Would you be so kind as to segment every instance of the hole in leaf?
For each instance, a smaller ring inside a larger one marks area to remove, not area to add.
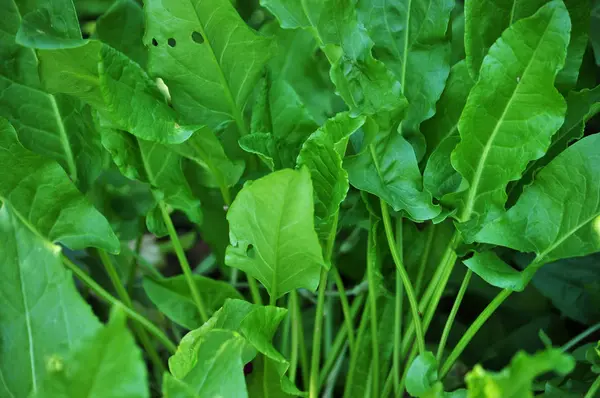
[[[152,45],[156,47],[157,45],[158,47],[158,43],[156,39],[154,37],[152,40]]]
[[[197,43],[200,44],[204,43],[204,39],[203,37],[199,32],[195,31],[192,34],[192,40]]]
[[[176,45],[176,40],[173,38],[169,38],[167,42],[170,47],[175,47]]]
[[[246,255],[247,257],[252,259],[255,258],[256,252],[256,250],[252,244],[249,244],[246,249]]]

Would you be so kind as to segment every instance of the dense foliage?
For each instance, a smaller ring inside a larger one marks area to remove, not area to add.
[[[600,140],[593,117],[600,108],[600,89],[596,85],[600,53],[600,2],[585,0],[421,0],[182,0],[0,0],[0,397],[339,397],[595,397],[600,395]]]

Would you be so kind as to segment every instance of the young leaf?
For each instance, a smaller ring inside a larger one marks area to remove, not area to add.
[[[2,254],[0,264],[3,274],[3,282],[0,286],[0,304],[3,309],[0,314],[0,377],[3,381],[0,385],[0,395],[10,397],[25,397],[35,393],[39,390],[45,374],[47,361],[55,355],[63,356],[73,349],[79,340],[94,333],[101,326],[87,304],[78,293],[70,273],[62,267],[60,248],[46,240],[7,204],[0,208],[0,240],[2,244]],[[7,136],[3,130],[0,137]],[[56,171],[61,169],[56,165]]]
[[[234,331],[216,329],[208,331],[203,337],[202,341],[197,347],[195,361],[188,373],[182,378],[176,378],[166,373],[163,382],[163,394],[167,397],[188,397],[192,398],[211,397],[248,397],[243,371],[242,352],[246,343],[243,337]]]
[[[8,61],[0,63],[0,116],[6,117],[14,126],[21,142],[28,149],[57,161],[65,170],[69,176],[83,191],[87,190],[95,178],[100,174],[102,162],[101,155],[102,150],[98,137],[93,128],[89,108],[76,99],[61,95],[51,95],[44,90],[39,81],[37,60],[35,52],[16,43],[17,30],[20,25],[22,12],[30,11],[23,2],[18,3],[20,8],[11,0],[3,4],[3,28],[0,34],[0,58]],[[79,26],[75,15],[75,26],[78,31]],[[69,13],[65,10],[60,10],[66,17]]]
[[[495,396],[533,398],[532,387],[535,378],[545,373],[553,371],[561,375],[565,375],[571,372],[575,366],[575,362],[568,354],[564,354],[561,350],[551,348],[545,351],[530,355],[520,351],[512,360],[510,366],[497,373],[487,372],[478,364],[466,377],[469,398],[486,398],[490,396],[489,392],[493,391]]]
[[[298,171],[286,169],[268,175],[246,185],[238,194],[227,214],[230,227],[230,239],[231,245],[227,248],[225,261],[226,265],[240,269],[259,280],[266,288],[271,297],[277,298],[294,289],[303,287],[314,291],[318,284],[321,267],[325,266],[313,221],[313,190],[309,172],[305,167]]]
[[[335,117],[329,120],[305,141],[298,157],[297,163],[299,167],[305,166],[309,169],[313,183],[315,208],[315,227],[321,239],[325,240],[329,237],[335,216],[339,210],[339,206],[345,198],[349,188],[348,181],[348,175],[342,166],[342,162],[348,137],[361,127],[365,121],[365,117],[353,118],[347,113],[340,113]],[[339,144],[344,147],[338,152],[335,146]]]
[[[471,91],[459,122],[461,142],[452,153],[452,164],[468,184],[468,190],[453,195],[452,202],[457,206],[464,236],[467,241],[471,240],[473,235],[482,225],[498,216],[503,210],[506,199],[505,189],[508,183],[520,177],[528,162],[541,157],[549,145],[551,136],[562,124],[566,107],[564,100],[554,87],[554,79],[564,62],[570,27],[569,16],[563,2],[556,0],[545,5],[533,16],[519,21],[512,25],[490,49],[483,63],[478,81]]]
[[[146,367],[142,357],[142,353],[136,345],[133,337],[127,328],[125,313],[120,308],[115,308],[107,325],[88,338],[79,342],[76,348],[64,357],[54,355],[49,358],[46,366],[48,371],[41,388],[36,397],[67,397],[77,398],[81,397],[100,398],[116,396],[124,396],[134,398],[145,398],[149,397]]]
[[[348,171],[350,183],[357,188],[377,195],[391,205],[395,211],[404,210],[410,218],[419,221],[427,220],[436,217],[440,212],[439,206],[432,204],[432,196],[427,192],[423,191],[422,180],[413,148],[400,134],[393,131],[388,134],[378,134],[369,149],[356,156],[346,158],[343,165]]]
[[[183,275],[162,279],[144,278],[143,284],[144,290],[150,299],[158,308],[163,313],[172,320],[186,328],[191,330],[200,327],[203,323],[200,318],[195,302],[194,302],[188,285]],[[227,283],[215,280],[198,275],[194,275],[194,279],[203,302],[210,315],[221,307],[227,298],[232,298],[242,299],[241,295],[234,287]]]
[[[478,0],[465,2],[465,36],[466,60],[472,77],[477,77],[484,58],[491,46],[501,35],[503,31],[513,25],[516,21],[531,16],[541,7],[549,2],[549,0]],[[583,57],[587,45],[590,20],[590,0],[564,0],[573,25],[565,64],[556,79],[556,85],[561,91],[565,92],[575,87]]]
[[[89,104],[100,112],[120,129],[127,131],[139,138],[160,143],[181,143],[191,136],[194,129],[180,126],[178,118],[173,109],[168,106],[163,95],[141,67],[122,53],[98,41],[91,40],[78,47],[66,49],[42,50],[38,51],[40,63],[40,76],[46,88],[52,93],[62,93],[72,95]]]
[[[29,151],[22,146],[18,139],[15,131],[6,119],[0,118],[0,164],[5,165],[0,171],[0,199],[23,221],[39,234],[54,242],[59,242],[74,250],[92,246],[118,253],[120,248],[118,240],[107,221],[84,197],[73,184],[60,166],[55,162]]]
[[[239,16],[229,0],[214,0],[198,2],[191,2],[187,0],[177,0],[169,2],[168,8],[161,0],[146,1],[144,6],[147,24],[144,42],[150,48],[149,69],[151,75],[162,78],[168,86],[171,94],[173,107],[181,114],[184,121],[189,124],[205,124],[214,129],[233,120],[236,124],[241,136],[248,134],[243,117],[244,108],[250,94],[258,80],[264,66],[270,57],[271,40],[260,36],[251,30]]]
[[[539,266],[559,259],[585,255],[600,251],[600,157],[597,150],[600,144],[600,134],[595,134],[581,140],[564,151],[538,173],[532,185],[528,186],[516,204],[499,218],[484,227],[476,236],[476,241],[506,246],[524,252],[535,252],[537,256],[526,272],[531,276]]]
[[[406,379],[406,389],[409,394],[416,397],[421,397],[428,391],[432,389],[438,378],[438,364],[433,353],[428,351],[423,354],[419,354],[414,360],[409,367]]]
[[[400,133],[416,146],[418,159],[423,155],[425,148],[422,135],[419,130],[420,123],[434,115],[435,105],[443,90],[450,70],[450,43],[446,36],[450,14],[454,6],[454,0],[417,0],[405,2],[391,2],[384,0],[360,0],[357,6],[359,18],[364,25],[374,43],[373,52],[394,74],[400,83],[404,95],[409,103],[406,115],[400,126]]]

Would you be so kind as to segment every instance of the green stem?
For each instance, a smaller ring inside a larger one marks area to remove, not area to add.
[[[371,327],[371,338],[372,358],[371,362],[372,378],[372,396],[376,398],[379,394],[379,351],[377,315],[377,298],[376,294],[377,286],[376,275],[375,275],[377,263],[375,242],[377,234],[377,230],[375,226],[372,226],[369,230],[367,254],[367,275],[369,286],[369,290],[368,295],[370,311]]]
[[[427,269],[427,264],[431,250],[434,235],[436,224],[432,224],[429,228],[427,239],[424,251],[419,266],[417,277],[415,284],[415,290],[417,297],[420,294],[422,285],[426,267]]]
[[[324,383],[329,373],[335,364],[346,342],[346,337],[348,334],[348,325],[343,324],[335,337],[331,352],[331,353],[327,358],[324,365],[321,370],[320,375],[320,383]],[[350,310],[352,319],[351,328],[353,329],[354,322],[360,311],[360,309],[365,299],[365,295],[360,295],[354,299]]]
[[[425,353],[425,344],[423,331],[417,303],[413,287],[397,251],[391,225],[391,221],[386,202],[380,199],[381,210],[387,239],[391,254],[404,287],[409,303],[412,314],[413,322],[416,333],[417,343],[421,354]]]
[[[591,326],[581,333],[576,336],[572,339],[563,345],[561,348],[562,351],[565,352],[569,350],[578,344],[583,340],[600,329],[600,323]]]
[[[469,282],[472,275],[472,270],[468,268],[456,297],[452,308],[444,328],[438,347],[436,358],[438,363],[442,362],[441,361],[442,357],[448,337],[462,301],[465,293],[468,287]]]
[[[503,289],[478,316],[464,334],[456,346],[449,355],[443,366],[441,368],[439,380],[442,380],[462,353],[471,340],[482,326],[502,303],[509,297],[513,290]]]
[[[344,397],[347,398],[353,396],[352,391],[354,375],[355,375],[358,364],[359,355],[356,354],[351,356],[349,368],[345,385],[344,393]],[[362,317],[359,326],[358,330],[356,343],[357,347],[361,347],[363,339],[364,340],[370,315],[370,304],[368,300],[364,307]]]
[[[334,298],[326,293],[325,304],[324,327],[324,335],[323,339],[324,345],[323,352],[322,356],[326,357],[328,356],[332,347],[333,335],[333,318],[334,314],[333,307],[333,302]],[[328,282],[328,292],[332,292],[332,284],[330,280]],[[333,266],[330,268],[334,268]]]
[[[197,286],[194,280],[192,271],[189,264],[182,246],[174,226],[163,201],[159,201],[158,204],[162,214],[162,217],[166,226],[177,257],[191,293],[194,302],[197,308],[203,323],[208,320],[208,314],[205,306],[197,289]]]
[[[135,278],[137,273],[138,267],[138,263],[135,256],[132,256],[132,260],[130,266],[130,270],[127,282],[127,286],[126,291],[131,295],[133,291]],[[136,240],[134,251],[135,253],[139,253],[141,249],[143,238],[143,234],[140,234]]]
[[[257,282],[256,279],[251,276],[247,274],[246,275],[246,276],[251,295],[252,299],[254,303],[259,305],[263,305],[263,302],[259,287]]]
[[[600,376],[598,376],[586,394],[584,398],[593,398],[595,397],[597,392],[600,388]]]
[[[395,307],[394,330],[393,355],[392,366],[394,392],[397,396],[399,392],[400,376],[401,341],[402,322],[403,314],[403,288],[401,280],[397,276],[395,284]],[[402,218],[399,218],[396,228],[396,239],[400,258],[403,260],[403,239]]]
[[[319,285],[314,328],[311,361],[311,370],[309,388],[309,398],[317,398],[319,393],[320,386],[319,373],[320,357],[322,338],[322,328],[325,299],[325,294],[327,287],[328,271],[324,266],[321,272],[320,281]]]
[[[290,293],[296,296],[296,309],[298,325],[298,335],[299,341],[300,361],[302,375],[303,387],[304,391],[308,388],[310,364],[306,345],[304,335],[304,328],[302,315],[300,298],[295,290]]]
[[[331,269],[339,295],[341,305],[348,337],[349,348],[351,356],[355,351],[355,340],[353,324],[353,317],[352,317],[348,300],[341,276],[338,271],[336,267],[332,266]]]
[[[108,292],[98,284],[80,268],[63,255],[62,259],[64,264],[71,270],[76,277],[93,291],[101,298],[113,305],[122,307],[129,317],[140,324],[161,342],[170,353],[174,354],[177,348],[163,332],[143,316],[124,304]]]
[[[298,298],[297,294],[294,289],[290,294],[288,300],[288,310],[290,315],[291,321],[291,337],[290,358],[289,377],[291,381],[295,384],[297,370],[299,346],[299,340],[298,342],[299,334],[299,323],[298,319],[300,314],[297,310],[298,306],[297,302]]]

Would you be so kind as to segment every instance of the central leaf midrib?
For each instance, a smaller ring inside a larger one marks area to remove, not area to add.
[[[66,159],[69,170],[69,175],[71,176],[71,180],[75,183],[77,182],[77,168],[75,163],[74,156],[65,127],[64,122],[54,95],[49,95],[49,99],[51,103],[53,113],[55,116],[57,123],[60,141],[66,155]]]
[[[191,7],[194,11],[199,28],[207,46],[212,59],[217,67],[219,79],[224,90],[225,97],[229,103],[234,120],[238,127],[241,136],[247,135],[247,131],[241,111],[238,107],[234,100],[231,89],[220,64],[217,59],[210,39],[206,33],[203,23],[194,4],[190,1]]]
[[[465,222],[469,220],[472,214],[475,198],[485,165],[488,156],[495,138],[499,131],[502,125],[507,113],[511,106],[517,92],[534,60],[542,42],[543,41],[554,16],[554,12],[549,19],[543,34],[542,34],[532,55],[529,60],[520,80],[517,82],[509,100],[503,110],[503,111],[485,145],[482,155],[479,160],[475,174],[471,184],[465,208],[461,217],[461,221]]]

